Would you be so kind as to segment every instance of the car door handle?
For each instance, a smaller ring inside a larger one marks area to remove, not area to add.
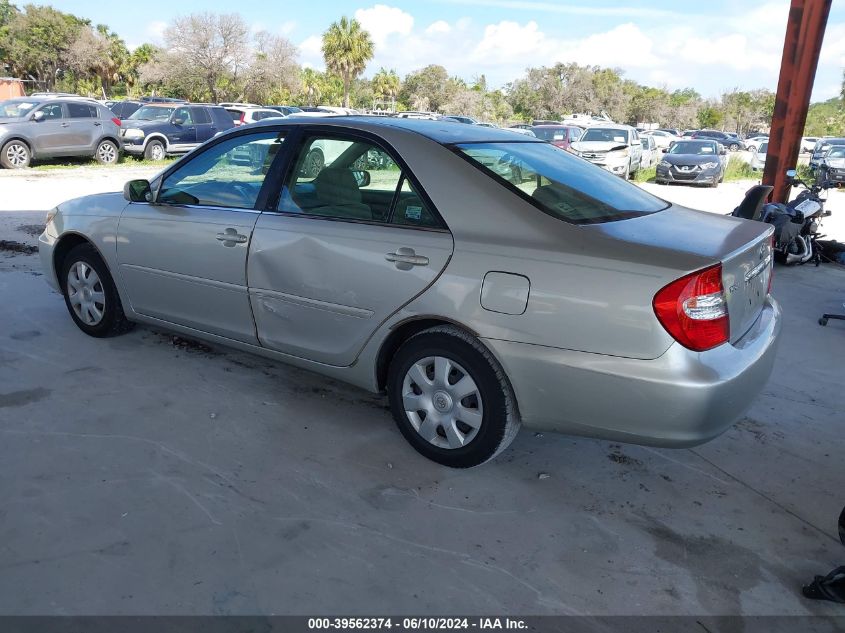
[[[412,248],[402,247],[393,252],[386,254],[385,259],[396,264],[396,267],[402,270],[408,270],[413,266],[427,266],[429,263],[429,258],[421,255],[417,255]]]
[[[98,126],[98,127],[102,125],[102,123],[98,122],[94,122],[94,126]]]
[[[63,122],[62,124],[61,122],[61,127],[69,127],[70,125],[71,124],[67,122]]]
[[[223,242],[223,246],[232,247],[239,243],[244,243],[248,241],[247,235],[239,234],[235,228],[227,228],[223,233],[219,233],[215,236],[217,240]]]

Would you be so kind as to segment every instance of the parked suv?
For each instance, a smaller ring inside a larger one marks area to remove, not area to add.
[[[247,107],[233,106],[224,108],[229,114],[235,126],[245,125],[268,118],[280,118],[286,116],[279,111],[275,109],[255,107]]]
[[[149,103],[140,108],[123,122],[122,132],[125,151],[130,154],[150,160],[163,160],[167,155],[185,153],[193,149],[222,131],[232,128],[234,123],[230,114],[220,106],[197,104]]]
[[[131,100],[125,100],[121,101],[108,102],[107,106],[119,119],[123,120],[128,118],[144,105],[144,102]]]
[[[740,139],[727,133],[713,130],[699,130],[693,134],[691,138],[698,140],[714,140],[721,144],[732,151],[738,151],[741,149],[745,149],[745,146]]]
[[[552,125],[539,125],[529,128],[534,132],[535,136],[563,149],[569,149],[571,143],[576,141],[581,137],[583,130],[574,126]]]
[[[110,164],[118,161],[122,147],[120,135],[120,120],[108,109],[92,100],[77,98],[49,97],[24,97],[0,101],[0,165],[5,168],[19,169],[27,167],[32,160],[60,157],[94,157],[99,163]]]
[[[570,151],[594,164],[602,167],[610,172],[627,179],[641,168],[642,145],[638,132],[631,126],[606,124],[587,128],[578,140],[570,144]]]

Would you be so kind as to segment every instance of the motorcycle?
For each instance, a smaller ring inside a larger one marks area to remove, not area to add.
[[[746,193],[746,198],[741,205],[737,207],[731,215],[764,222],[771,224],[775,227],[774,242],[774,252],[775,260],[785,265],[802,264],[812,260],[817,266],[821,263],[820,250],[816,244],[817,239],[825,236],[819,233],[822,218],[832,215],[830,211],[824,209],[825,199],[820,196],[821,192],[838,186],[837,184],[826,180],[809,185],[799,178],[795,170],[788,170],[786,174],[792,186],[803,186],[804,188],[795,199],[787,203],[763,203],[773,188],[762,185],[755,186]]]

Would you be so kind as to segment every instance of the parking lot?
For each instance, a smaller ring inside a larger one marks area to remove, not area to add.
[[[0,496],[0,614],[214,614],[369,613],[376,596],[384,614],[585,614],[836,615],[836,605],[802,600],[800,585],[843,561],[835,527],[845,485],[841,451],[845,394],[842,366],[843,324],[817,325],[821,312],[840,311],[845,300],[845,271],[833,265],[776,268],[773,293],[784,306],[785,324],[774,375],[745,417],[726,434],[704,446],[685,450],[655,449],[525,431],[495,462],[467,471],[446,469],[417,455],[396,430],[384,399],[303,371],[141,327],[121,338],[99,340],[84,336],[69,319],[62,298],[44,284],[37,255],[0,249],[0,461],[4,466]],[[67,197],[118,188],[125,179],[152,175],[151,168],[99,170],[53,174],[0,172],[0,239],[33,246],[46,210]],[[716,190],[643,185],[664,198],[713,212],[730,212],[751,183],[725,183]],[[828,234],[845,241],[845,193],[830,192]]]

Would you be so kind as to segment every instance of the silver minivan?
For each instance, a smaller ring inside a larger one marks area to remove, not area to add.
[[[0,101],[0,166],[10,169],[27,168],[33,160],[62,157],[92,157],[102,164],[111,164],[118,161],[122,148],[120,137],[120,120],[109,110],[95,101],[81,98],[24,97]]]

